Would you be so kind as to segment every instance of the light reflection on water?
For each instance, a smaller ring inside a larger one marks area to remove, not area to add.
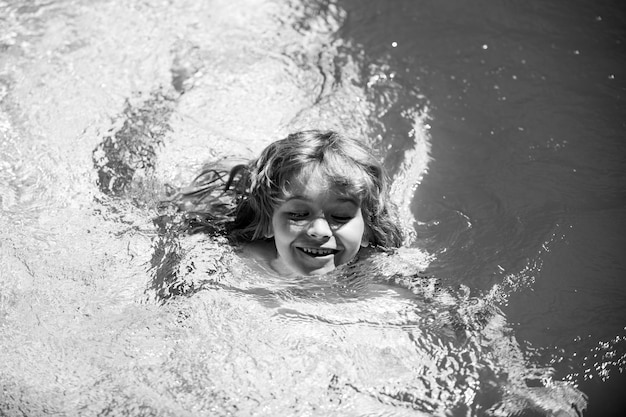
[[[220,236],[178,234],[175,227],[156,225],[158,203],[167,188],[186,184],[204,161],[226,154],[253,155],[270,140],[302,127],[339,128],[368,139],[387,160],[396,179],[394,193],[410,226],[409,210],[414,189],[426,168],[428,146],[424,125],[425,99],[395,83],[392,70],[384,62],[365,66],[362,50],[333,36],[346,14],[332,3],[283,4],[263,1],[177,2],[156,6],[149,3],[98,2],[0,4],[4,22],[0,34],[2,101],[0,172],[2,199],[0,220],[2,288],[0,295],[1,358],[2,410],[3,414],[118,415],[427,415],[504,413],[526,408],[546,413],[562,408],[571,415],[585,403],[578,391],[557,383],[546,389],[551,370],[528,367],[497,305],[497,291],[481,300],[470,296],[468,288],[443,288],[435,278],[421,273],[432,259],[416,248],[407,248],[392,256],[378,255],[323,279],[287,282],[253,273]],[[412,106],[399,106],[411,98]]]

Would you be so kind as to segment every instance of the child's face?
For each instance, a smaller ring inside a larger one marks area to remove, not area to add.
[[[312,180],[306,185],[299,183],[293,184],[289,194],[274,211],[272,218],[273,235],[277,251],[276,270],[307,275],[324,274],[353,259],[360,249],[365,231],[365,224],[359,202],[348,196],[325,188],[327,187],[310,185],[319,182]]]

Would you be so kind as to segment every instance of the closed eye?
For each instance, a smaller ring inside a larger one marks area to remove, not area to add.
[[[341,216],[336,215],[332,216],[332,218],[333,220],[339,223],[346,223],[350,221],[353,217],[354,216]]]
[[[287,214],[290,219],[295,220],[301,220],[306,218],[307,216],[308,218],[309,213],[307,212],[301,211],[303,212],[288,212]]]

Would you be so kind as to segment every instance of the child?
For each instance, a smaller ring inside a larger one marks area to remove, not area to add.
[[[244,254],[281,275],[317,275],[326,273],[353,260],[363,246],[384,249],[401,246],[402,232],[395,222],[387,192],[387,178],[382,167],[364,144],[331,131],[326,132],[313,130],[295,133],[268,146],[257,159],[245,165],[240,164],[231,169],[223,192],[217,197],[214,193],[216,180],[223,178],[215,165],[205,169],[190,188],[182,192],[182,200],[189,202],[194,209],[203,204],[206,212],[227,204],[230,197],[233,207],[225,224],[231,238],[244,244]]]

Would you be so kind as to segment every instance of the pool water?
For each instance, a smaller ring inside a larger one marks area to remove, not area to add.
[[[400,1],[391,3],[346,1],[341,3],[349,12],[341,35],[361,43],[372,61],[384,61],[403,88],[415,90],[427,97],[430,107],[431,164],[412,204],[418,221],[419,246],[437,255],[429,269],[452,284],[464,283],[479,293],[502,281],[514,284],[501,305],[527,355],[543,363],[553,363],[559,376],[578,382],[590,398],[587,416],[622,415],[626,405],[622,393],[624,388],[625,286],[624,237],[625,215],[624,182],[626,156],[623,134],[626,119],[624,67],[625,13],[619,2],[430,2]]]
[[[580,415],[617,415],[622,411],[625,351],[624,222],[624,70],[625,16],[617,2],[436,2],[216,0],[212,1],[21,1],[0,1],[0,364],[0,415],[238,415],[384,416],[399,415]],[[254,271],[220,233],[182,233],[180,215],[161,203],[168,194],[190,182],[205,162],[227,156],[252,157],[271,141],[302,128],[335,128],[362,139],[373,147],[393,177],[392,195],[408,232],[406,246],[394,254],[374,254],[324,277],[284,279]]]

